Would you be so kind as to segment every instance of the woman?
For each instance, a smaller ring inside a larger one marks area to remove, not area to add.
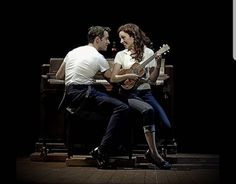
[[[156,100],[152,94],[151,89],[150,82],[155,82],[159,74],[160,67],[161,53],[154,54],[153,50],[147,47],[150,43],[150,40],[140,28],[134,24],[131,23],[120,26],[118,29],[118,31],[120,42],[124,45],[125,49],[117,53],[114,60],[114,67],[112,72],[110,81],[114,83],[121,83],[120,95],[126,99],[127,99],[129,106],[137,111],[142,114],[143,120],[143,128],[146,140],[148,144],[149,148],[145,154],[146,158],[161,169],[171,169],[171,164],[163,159],[161,155],[159,154],[156,146],[155,135],[155,117],[157,113],[158,113],[167,127],[171,127],[170,123],[165,113],[162,108]],[[151,61],[147,63],[147,59]],[[142,66],[143,63],[146,66]]]

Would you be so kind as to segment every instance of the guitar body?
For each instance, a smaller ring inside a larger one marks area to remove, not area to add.
[[[140,64],[139,63],[135,63],[130,67],[132,68],[126,69],[122,69],[119,73],[119,75],[121,75],[133,73],[138,75],[139,77],[139,78],[135,80],[136,79],[126,79],[126,80],[122,82],[121,87],[126,90],[129,90],[133,88],[138,82],[143,75],[144,77],[145,71],[145,69],[144,68],[140,68]]]
[[[126,90],[129,90],[133,88],[138,86],[140,84],[144,82],[142,81],[146,81],[141,78],[144,76],[145,72],[145,66],[154,59],[157,54],[159,55],[164,54],[168,51],[169,51],[170,47],[166,44],[162,44],[164,45],[150,57],[142,63],[141,64],[137,63],[135,63],[130,67],[132,68],[126,69],[122,69],[119,73],[119,75],[122,75],[132,73],[136,74],[140,77],[139,78],[135,80],[136,79],[127,79],[122,82],[121,83],[121,87]]]

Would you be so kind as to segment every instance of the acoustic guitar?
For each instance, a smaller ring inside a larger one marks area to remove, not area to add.
[[[133,73],[138,75],[139,76],[138,79],[127,79],[121,82],[120,84],[123,89],[128,90],[133,89],[133,88],[138,86],[141,82],[142,84],[143,79],[142,77],[144,76],[145,72],[145,66],[154,59],[156,55],[161,55],[166,53],[170,48],[167,44],[163,44],[163,46],[150,57],[142,63],[140,64],[137,62],[132,65],[129,69],[121,69],[119,73],[119,75],[121,75]]]

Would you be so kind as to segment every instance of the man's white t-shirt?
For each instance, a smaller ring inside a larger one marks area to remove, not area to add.
[[[64,59],[65,65],[65,84],[68,85],[72,83],[75,84],[92,84],[94,81],[94,76],[98,71],[103,72],[104,72],[110,68],[108,63],[104,56],[97,51],[94,47],[87,45],[86,46],[82,46],[74,49],[68,53]]]

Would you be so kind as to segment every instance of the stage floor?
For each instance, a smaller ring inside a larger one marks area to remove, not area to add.
[[[115,169],[110,169],[102,170],[95,167],[79,166],[69,166],[64,162],[45,162],[33,161],[28,157],[20,157],[16,158],[16,179],[18,183],[32,183],[49,184],[51,183],[64,184],[80,183],[87,184],[98,183],[133,184],[157,184],[187,184],[191,183],[198,184],[216,184],[220,183],[219,162],[219,155],[193,154],[183,154],[180,153],[168,156],[176,161],[171,165],[173,166],[171,170],[160,170],[150,163],[140,163],[133,167],[119,167]]]

